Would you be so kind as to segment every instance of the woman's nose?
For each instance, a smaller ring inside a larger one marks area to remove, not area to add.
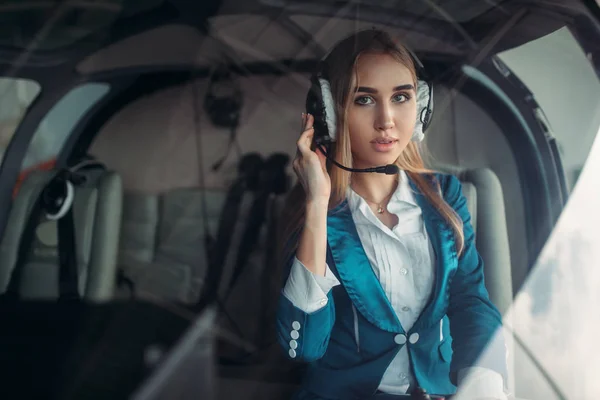
[[[390,129],[394,127],[394,121],[392,112],[391,107],[383,105],[385,106],[380,106],[376,122],[376,130],[386,130]]]

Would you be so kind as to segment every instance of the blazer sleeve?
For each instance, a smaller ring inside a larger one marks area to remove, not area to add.
[[[441,183],[445,200],[456,212],[463,222],[464,242],[464,249],[458,260],[458,267],[455,273],[451,278],[449,289],[449,303],[447,312],[450,322],[450,328],[453,341],[453,349],[454,353],[451,364],[451,379],[456,384],[458,372],[465,368],[477,366],[493,370],[501,374],[506,382],[507,377],[506,346],[501,332],[502,320],[501,314],[491,301],[485,286],[483,268],[483,261],[475,246],[475,236],[466,199],[462,192],[461,182],[455,176],[446,175]]]
[[[316,311],[309,313],[297,307],[284,295],[282,290],[279,296],[276,320],[277,340],[284,350],[288,358],[300,361],[311,362],[319,359],[325,354],[335,320],[335,310],[332,289],[327,294],[325,304]],[[285,283],[288,279],[295,257],[295,253],[285,265],[283,277]],[[326,260],[331,265],[332,260]]]

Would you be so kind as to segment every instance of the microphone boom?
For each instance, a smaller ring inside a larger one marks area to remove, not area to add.
[[[351,172],[368,173],[383,173],[389,175],[393,175],[398,174],[400,170],[398,166],[394,164],[389,164],[382,166],[360,169],[354,168],[350,168],[342,165],[329,156],[328,152],[324,148],[321,144],[318,148],[326,157],[330,161],[335,165],[340,168],[347,171]]]

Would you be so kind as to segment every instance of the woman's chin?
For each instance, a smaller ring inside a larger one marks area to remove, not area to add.
[[[395,151],[393,152],[369,152],[366,154],[354,154],[354,160],[353,164],[354,168],[367,168],[383,166],[390,164],[394,164],[400,155],[401,152]]]
[[[377,165],[381,165],[394,164],[401,154],[397,152],[391,152],[389,153],[382,154],[378,154],[374,157],[371,157],[370,160],[372,164]]]
[[[365,162],[355,163],[355,165],[359,165],[360,166],[355,166],[355,168],[367,168],[383,166],[390,164],[395,164],[397,158],[383,157],[378,157],[376,158],[372,158]]]

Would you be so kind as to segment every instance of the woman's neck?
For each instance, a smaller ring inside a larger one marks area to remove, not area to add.
[[[351,188],[362,197],[374,203],[380,203],[388,199],[392,193],[396,189],[399,177],[396,175],[389,175],[377,173],[353,173],[351,180]]]

